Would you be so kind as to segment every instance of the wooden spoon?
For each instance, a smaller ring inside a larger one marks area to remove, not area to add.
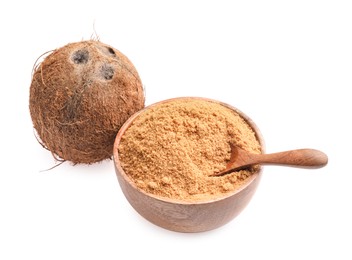
[[[320,168],[326,165],[328,161],[327,155],[322,152],[318,150],[312,149],[299,149],[275,153],[269,154],[254,154],[250,153],[243,149],[232,144],[230,144],[231,148],[231,156],[230,160],[227,165],[225,170],[214,174],[211,176],[221,176],[253,165],[260,164],[276,165],[296,167],[305,168]]]

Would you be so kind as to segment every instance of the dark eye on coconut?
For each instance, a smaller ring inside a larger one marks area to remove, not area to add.
[[[75,64],[83,64],[87,63],[89,58],[89,54],[87,50],[79,50],[75,52],[74,52],[72,56],[72,59]]]
[[[112,50],[114,49],[110,47],[106,47],[108,48],[108,52],[113,56],[116,56],[116,54],[114,50]]]
[[[114,70],[112,66],[104,64],[101,68],[101,74],[103,78],[107,80],[111,80],[113,78],[114,74]]]

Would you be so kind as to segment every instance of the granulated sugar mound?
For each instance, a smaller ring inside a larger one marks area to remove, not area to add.
[[[259,167],[255,166],[218,177],[210,176],[215,173],[224,170],[231,155],[230,143],[256,154],[261,153],[261,145],[254,131],[244,118],[236,112],[216,102],[187,98],[183,98],[157,104],[148,108],[136,118],[126,131],[121,139],[118,149],[120,161],[125,173],[135,184],[139,188],[147,193],[166,198],[192,202],[199,201],[207,201],[220,198],[242,187],[253,174],[259,171]]]
[[[34,70],[30,90],[29,108],[33,124],[42,145],[52,152],[55,157],[75,163],[94,163],[106,159],[111,158],[115,136],[122,125],[130,116],[144,107],[145,99],[142,83],[137,71],[132,63],[126,56],[116,49],[99,41],[90,40],[68,44],[54,51],[43,60]]]

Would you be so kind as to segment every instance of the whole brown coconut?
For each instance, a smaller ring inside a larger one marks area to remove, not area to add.
[[[52,152],[54,156],[75,163],[92,163],[111,158],[115,136],[122,125],[130,116],[144,107],[145,99],[143,88],[140,78],[135,68],[129,59],[119,51],[110,46],[95,40],[90,40],[69,44],[52,52],[35,68],[30,88],[29,108],[34,127],[43,146]]]

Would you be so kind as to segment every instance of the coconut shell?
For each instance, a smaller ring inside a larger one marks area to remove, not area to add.
[[[95,40],[90,40],[68,44],[54,51],[45,58],[34,70],[30,90],[29,108],[33,124],[42,145],[52,152],[55,157],[75,163],[84,163],[89,164],[111,158],[115,136],[122,125],[131,115],[145,107],[145,98],[142,83],[137,71],[129,59],[117,49]]]

